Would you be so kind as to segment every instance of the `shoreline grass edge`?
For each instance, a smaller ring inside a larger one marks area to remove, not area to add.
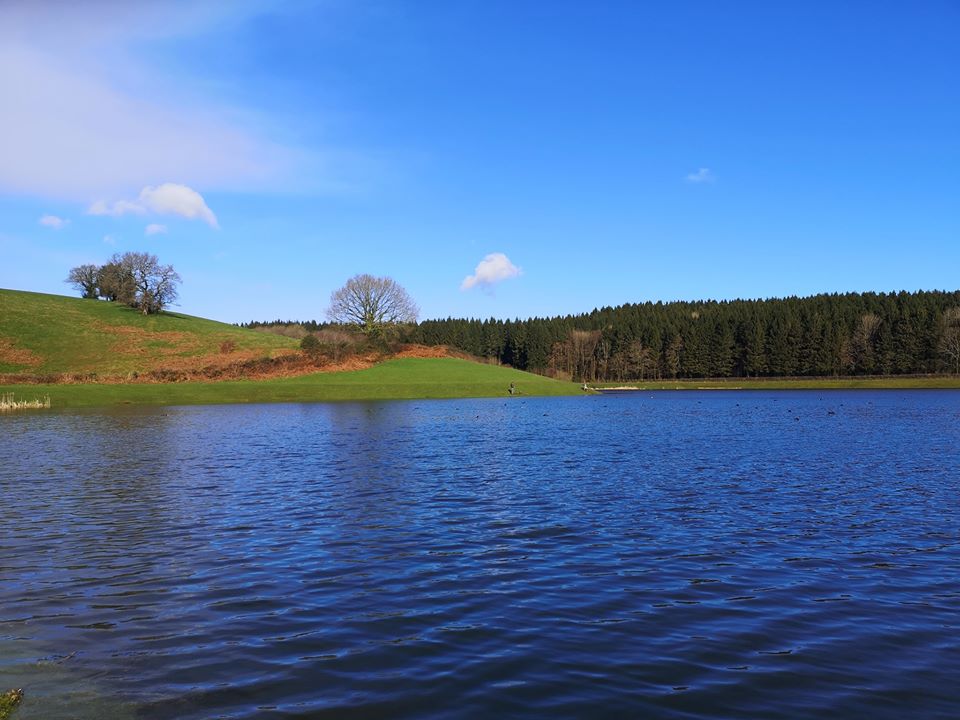
[[[619,392],[666,390],[854,390],[858,389],[875,390],[929,389],[933,390],[960,389],[960,376],[911,376],[887,377],[825,378],[775,378],[751,379],[741,378],[719,379],[692,379],[590,384],[590,388],[603,392]]]
[[[277,380],[212,382],[206,383],[32,385],[0,386],[0,393],[15,393],[17,397],[49,397],[51,408],[196,405],[311,402],[332,402],[509,397],[507,389],[511,381],[515,383],[520,397],[575,396],[585,394],[579,384],[556,381],[517,371],[510,371],[521,378],[480,382],[467,379],[456,381],[406,379],[402,382],[370,381],[355,376],[368,371],[356,371],[352,373],[335,373]],[[721,390],[734,391],[779,390],[906,390],[911,389],[960,390],[960,378],[904,378],[851,380],[817,379],[738,382],[716,381],[678,381],[636,384],[620,392]],[[622,383],[590,386],[601,394],[629,384]]]
[[[513,382],[520,396],[560,396],[583,395],[581,385],[559,381],[513,369],[450,358],[405,358],[391,360],[363,370],[333,373],[320,373],[281,379],[208,382],[158,383],[18,385],[0,387],[0,393],[13,393],[19,396],[50,396],[52,408],[100,407],[126,405],[181,405],[361,401],[419,399],[509,397],[508,387]]]

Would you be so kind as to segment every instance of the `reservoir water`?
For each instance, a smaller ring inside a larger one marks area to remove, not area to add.
[[[641,392],[623,396],[31,412],[0,417],[0,690],[21,686],[27,695],[15,718],[640,718],[957,718],[960,705],[960,392],[823,392]]]

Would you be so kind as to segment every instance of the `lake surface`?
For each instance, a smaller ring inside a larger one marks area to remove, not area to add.
[[[664,392],[599,397],[200,407],[35,413],[0,416],[0,689],[23,686],[27,697],[15,718],[618,718],[957,718],[960,707],[960,393],[945,391],[788,392]]]

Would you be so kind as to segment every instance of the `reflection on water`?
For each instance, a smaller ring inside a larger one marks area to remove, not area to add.
[[[491,717],[890,717],[956,717],[960,655],[957,651],[960,394],[947,392],[658,393],[611,397],[140,409],[33,414],[0,417],[0,492],[0,687],[25,687],[21,718]]]

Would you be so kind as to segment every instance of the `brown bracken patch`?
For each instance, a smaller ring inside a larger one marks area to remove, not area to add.
[[[19,365],[27,367],[34,367],[42,363],[42,359],[31,351],[24,348],[17,348],[10,339],[0,337],[0,362],[7,364]]]
[[[131,326],[111,325],[106,323],[98,322],[93,325],[98,330],[120,337],[110,348],[111,353],[124,357],[152,357],[167,358],[200,349],[201,344],[195,334],[177,331],[150,331]],[[159,341],[170,345],[148,347],[147,343]]]
[[[342,359],[338,362],[329,362],[316,367],[312,368],[310,372],[323,372],[327,373],[353,371],[366,369],[380,362],[390,358],[374,354],[367,354],[365,355],[357,355]]]
[[[393,356],[397,358],[445,358],[454,357],[467,358],[465,354],[451,351],[447,346],[430,346],[415,344],[407,345]]]
[[[470,357],[442,346],[406,345],[396,353],[388,354],[369,352],[350,356],[336,362],[322,357],[315,357],[295,349],[274,351],[271,355],[265,357],[263,350],[235,350],[227,355],[216,352],[201,356],[171,356],[154,358],[151,364],[134,373],[112,375],[88,373],[69,373],[38,375],[23,373],[0,374],[0,383],[18,384],[37,383],[64,384],[89,383],[139,383],[202,382],[234,380],[262,380],[292,377],[321,372],[326,373],[363,370],[386,360],[397,358],[419,358]],[[173,333],[152,333],[141,331],[129,335],[168,335]]]

